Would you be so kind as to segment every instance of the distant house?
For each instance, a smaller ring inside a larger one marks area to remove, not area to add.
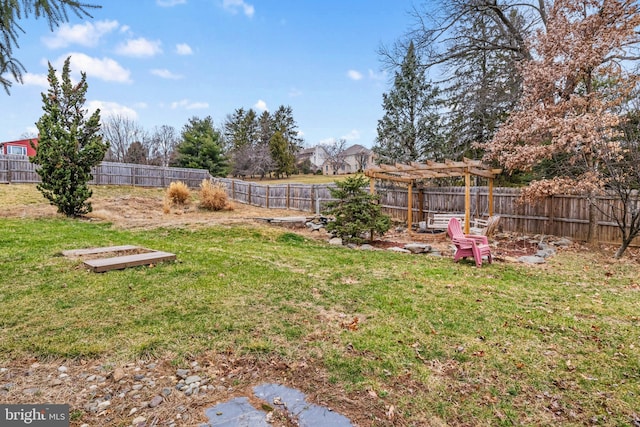
[[[298,152],[296,156],[296,161],[298,165],[302,165],[306,161],[308,160],[313,171],[320,170],[326,159],[326,153],[322,146],[318,145],[313,147],[304,149]]]
[[[9,155],[20,155],[33,156],[36,154],[36,150],[31,146],[30,142],[33,141],[36,146],[38,142],[38,138],[28,138],[30,139],[15,140],[17,141],[0,142],[0,154]]]
[[[373,151],[359,144],[354,144],[343,151],[340,155],[341,161],[338,170],[334,170],[334,164],[328,159],[322,164],[323,175],[345,174],[349,174],[363,171],[374,163],[375,155]]]

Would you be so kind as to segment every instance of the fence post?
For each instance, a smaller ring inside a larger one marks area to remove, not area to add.
[[[312,184],[311,186],[310,193],[310,210],[313,211],[313,207],[315,206],[316,196],[316,186]]]
[[[5,157],[5,158],[7,166],[7,180],[10,185],[12,182],[11,163],[9,160],[9,156]]]
[[[287,184],[286,191],[286,209],[289,209],[290,207],[290,184]]]
[[[251,183],[249,183],[248,186],[248,192],[247,199],[248,197],[247,204],[251,205],[249,204],[251,204]]]
[[[232,179],[231,182],[232,200],[236,200],[235,185],[235,180]]]
[[[265,190],[266,191],[265,196],[266,207],[268,210],[269,206],[269,185],[266,185]]]

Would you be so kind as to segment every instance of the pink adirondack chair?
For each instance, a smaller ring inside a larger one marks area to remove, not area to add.
[[[487,237],[478,235],[464,235],[459,219],[453,218],[449,221],[447,232],[456,248],[456,251],[454,257],[454,261],[457,262],[462,258],[473,257],[477,267],[481,267],[483,257],[486,256],[489,263],[492,263],[492,257]]]

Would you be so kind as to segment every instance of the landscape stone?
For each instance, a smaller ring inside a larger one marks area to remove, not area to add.
[[[161,404],[163,402],[163,398],[160,396],[156,396],[154,397],[153,397],[148,405],[150,408],[154,408]]]
[[[360,250],[373,250],[375,249],[372,245],[368,244],[364,244],[359,247]]]
[[[408,250],[412,253],[416,254],[429,252],[431,250],[431,246],[427,244],[419,243],[409,243],[404,246],[404,249]]]
[[[548,248],[543,250],[538,250],[535,256],[546,258],[550,257],[556,254],[556,250],[552,248]]]
[[[343,243],[341,238],[337,237],[336,237],[329,239],[329,245],[342,246]]]
[[[119,382],[121,380],[125,377],[125,373],[123,369],[121,368],[116,368],[113,372],[112,377],[115,382]]]
[[[189,385],[190,384],[201,381],[201,377],[196,375],[192,375],[194,376],[190,376],[185,379],[185,384]]]
[[[518,262],[529,264],[540,264],[545,263],[545,259],[541,257],[537,256],[523,256],[518,258]]]
[[[412,252],[408,250],[403,248],[397,247],[391,247],[386,249],[389,251],[390,251],[402,253],[410,253]]]

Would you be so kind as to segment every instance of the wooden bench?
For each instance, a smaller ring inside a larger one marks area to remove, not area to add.
[[[429,229],[446,230],[448,226],[449,222],[451,218],[457,218],[463,224],[465,220],[465,214],[453,214],[449,213],[445,214],[439,214],[435,213],[432,217],[428,218],[427,224],[427,228]]]

